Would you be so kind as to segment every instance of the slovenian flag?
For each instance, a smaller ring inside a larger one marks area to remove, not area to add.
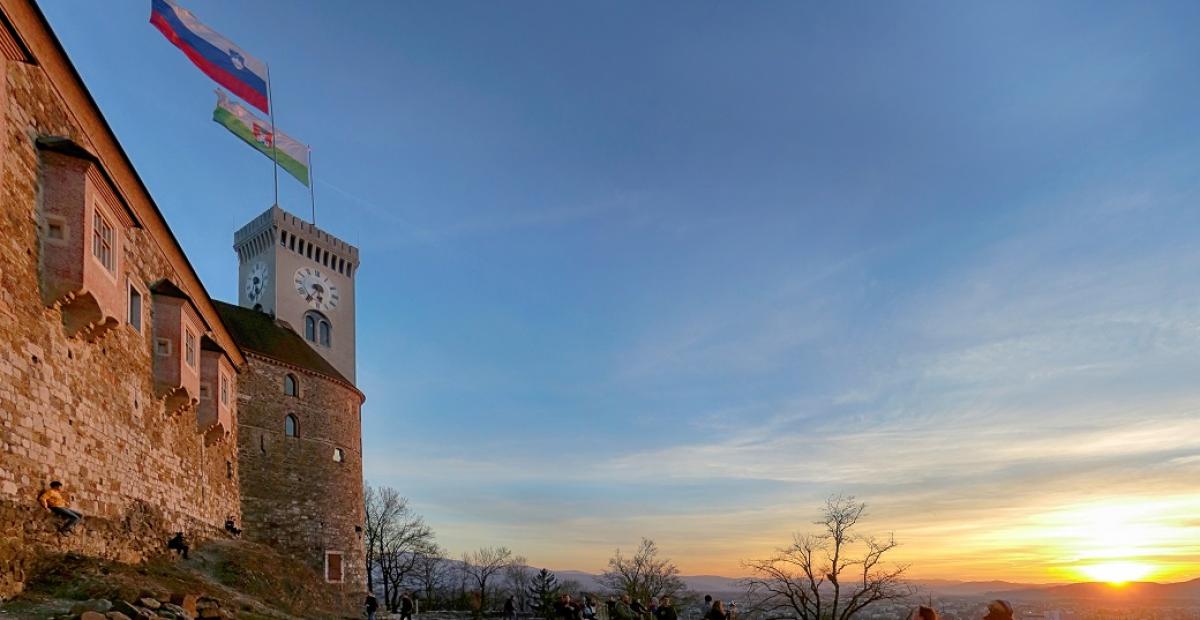
[[[310,184],[307,146],[278,131],[272,131],[270,123],[258,118],[243,106],[232,100],[222,91],[217,89],[218,102],[213,114],[213,120],[268,157],[276,160],[278,165],[306,186]]]
[[[263,112],[269,112],[267,77],[267,68],[265,63],[247,54],[234,44],[203,24],[189,11],[177,5],[171,0],[151,0],[151,11],[150,21],[170,42],[181,50],[198,68],[215,81]]]

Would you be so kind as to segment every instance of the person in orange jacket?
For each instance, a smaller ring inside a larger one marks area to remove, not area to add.
[[[44,508],[57,515],[65,518],[65,522],[58,529],[59,533],[68,534],[83,517],[80,513],[68,507],[68,503],[61,490],[63,486],[60,481],[55,480],[51,482],[48,489],[39,494],[38,501]]]

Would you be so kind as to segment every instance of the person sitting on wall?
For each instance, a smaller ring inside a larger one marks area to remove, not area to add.
[[[83,517],[80,513],[68,507],[68,503],[61,490],[64,484],[56,480],[50,483],[49,488],[41,492],[38,497],[38,502],[47,510],[65,519],[64,523],[57,529],[60,534],[68,534]]]
[[[167,546],[168,549],[180,553],[183,559],[188,559],[189,555],[189,547],[184,538],[184,534],[181,532],[177,532],[175,536],[168,541]]]
[[[235,537],[239,537],[243,530],[237,527],[233,515],[228,515],[223,528]]]

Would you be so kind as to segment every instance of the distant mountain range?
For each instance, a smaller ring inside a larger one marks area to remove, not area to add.
[[[1030,601],[1065,600],[1154,603],[1164,603],[1174,601],[1194,602],[1200,600],[1200,578],[1189,581],[1174,583],[1135,582],[1119,585],[1114,585],[1103,583],[1078,583],[1046,587],[997,591],[988,593],[1013,600]]]
[[[1022,601],[1076,600],[1138,602],[1200,601],[1200,578],[1189,581],[1176,583],[1135,582],[1117,586],[1104,583],[1038,584],[997,581],[916,580],[910,582],[923,592],[943,596],[1001,598]],[[680,577],[692,592],[726,595],[744,592],[740,579],[719,576],[700,575]],[[563,570],[554,571],[560,582],[568,580],[578,582],[583,591],[603,591],[597,575],[581,571]]]

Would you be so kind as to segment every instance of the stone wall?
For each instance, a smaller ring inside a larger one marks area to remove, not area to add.
[[[249,353],[247,368],[239,379],[241,394],[238,424],[239,454],[245,535],[252,540],[268,544],[311,565],[317,572],[324,572],[326,550],[343,552],[344,584],[334,586],[351,593],[365,592],[365,561],[360,528],[364,525],[362,481],[360,393],[344,384]],[[284,377],[290,372],[300,383],[299,397],[284,396]],[[289,414],[297,417],[298,437],[285,436],[285,419]],[[341,448],[345,459],[340,463],[333,459],[334,448]]]
[[[2,63],[4,86],[0,108],[4,114],[0,182],[0,598],[18,589],[28,556],[40,548],[79,552],[134,562],[162,545],[170,532],[184,530],[199,538],[218,533],[227,515],[239,515],[236,432],[224,441],[206,447],[193,410],[167,417],[154,392],[150,302],[146,299],[142,333],[123,323],[93,342],[66,337],[60,310],[43,305],[39,290],[39,156],[34,140],[40,136],[63,136],[91,149],[67,107],[37,65],[10,62]],[[144,229],[132,229],[123,248],[122,286],[131,278],[144,289],[161,278],[179,278],[160,249],[174,242],[152,238]],[[52,478],[64,481],[73,506],[89,516],[75,537],[59,538],[47,522],[47,515],[35,505],[36,496]]]

